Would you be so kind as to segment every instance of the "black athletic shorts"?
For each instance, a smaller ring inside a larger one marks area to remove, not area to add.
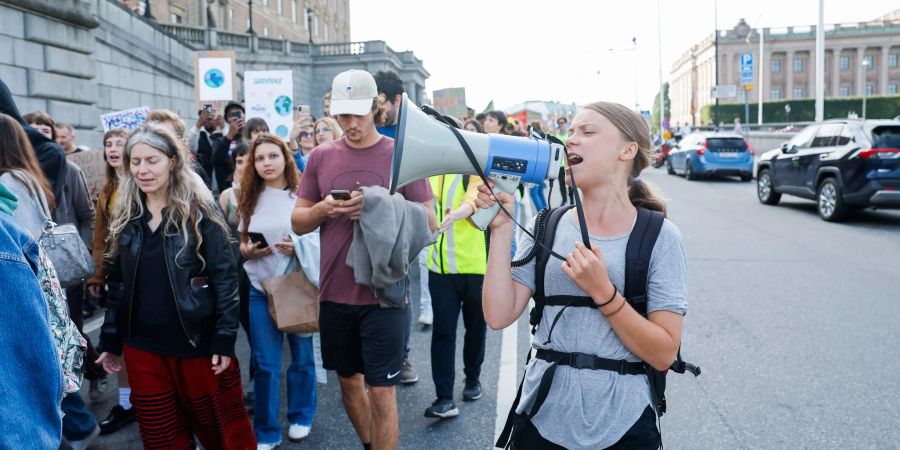
[[[408,325],[407,317],[411,309],[383,308],[378,305],[350,305],[321,301],[319,321],[323,363],[325,369],[334,370],[342,377],[349,377],[359,373],[364,374],[366,383],[371,386],[384,387],[393,386],[399,383],[404,351],[405,330]]]

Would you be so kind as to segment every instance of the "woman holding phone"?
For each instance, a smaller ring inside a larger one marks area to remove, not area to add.
[[[296,200],[295,192],[300,182],[300,176],[288,147],[280,138],[271,134],[261,134],[251,143],[248,155],[248,166],[243,170],[237,213],[241,238],[240,252],[246,260],[244,267],[251,283],[249,308],[252,351],[257,365],[254,376],[255,394],[254,426],[260,449],[272,449],[282,442],[282,428],[279,420],[282,347],[285,334],[278,329],[269,314],[267,296],[261,285],[262,280],[277,275],[276,271],[280,255],[296,257],[291,236],[291,213]],[[293,334],[287,334],[291,352],[291,362],[287,372],[289,438],[295,442],[308,437],[316,408],[316,383],[312,338]]]
[[[121,354],[127,363],[132,391],[131,399],[136,410],[143,444],[145,448],[190,448],[192,433],[205,448],[251,449],[256,444],[242,400],[240,372],[233,353],[238,324],[238,306],[236,266],[228,241],[228,229],[223,217],[203,186],[193,180],[189,152],[185,144],[162,126],[142,125],[127,140],[124,155],[128,167],[119,183],[119,204],[110,220],[107,252],[109,281],[123,282],[121,301],[110,303],[101,331],[98,361],[109,374],[122,370]]]

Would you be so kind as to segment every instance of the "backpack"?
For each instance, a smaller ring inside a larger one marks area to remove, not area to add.
[[[567,307],[597,307],[590,297],[564,296],[546,296],[544,289],[544,276],[559,221],[573,206],[569,205],[552,209],[545,209],[540,212],[535,223],[535,239],[544,245],[534,245],[531,253],[522,260],[513,262],[513,266],[521,266],[535,259],[535,292],[533,296],[535,304],[530,314],[531,331],[533,336],[541,321],[545,306],[550,305],[564,306],[552,322],[545,345],[549,343],[553,329]],[[647,374],[653,406],[660,418],[666,411],[665,389],[666,371],[657,371],[651,366],[642,362],[631,362],[623,360],[613,360],[583,353],[570,353],[539,349],[535,356],[552,363],[541,378],[535,401],[527,418],[533,417],[546,399],[557,367],[562,364],[581,369],[609,370],[624,374]],[[622,294],[628,303],[643,317],[647,318],[647,287],[651,254],[664,221],[663,213],[639,207],[636,223],[629,237],[626,248],[625,290]],[[503,430],[495,446],[505,448],[511,441],[512,426],[516,419],[515,412],[521,397],[522,386],[521,382]],[[676,359],[670,369],[678,373],[690,372],[696,376],[700,374],[700,368],[682,360],[679,349]],[[526,367],[532,357],[530,351],[526,359]]]

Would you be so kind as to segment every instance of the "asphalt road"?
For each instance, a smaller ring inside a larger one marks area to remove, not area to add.
[[[900,440],[900,407],[892,397],[900,389],[900,368],[896,344],[900,339],[900,228],[900,211],[857,212],[844,224],[831,224],[818,219],[813,202],[785,197],[779,206],[764,206],[755,199],[755,184],[729,180],[689,181],[650,169],[643,176],[669,201],[670,217],[684,234],[690,269],[689,309],[683,336],[683,357],[703,368],[702,376],[669,375],[668,412],[661,422],[664,445],[672,449],[773,448],[895,448]],[[440,422],[422,416],[434,397],[429,358],[430,333],[416,325],[412,335],[412,360],[420,375],[419,383],[398,388],[402,449],[491,449],[499,414],[514,394],[529,341],[527,318],[521,319],[516,330],[508,330],[505,345],[502,331],[489,331],[482,380],[485,397],[470,403],[461,401],[462,371],[459,366],[455,396],[461,416]],[[330,372],[327,385],[320,385],[318,411],[309,439],[299,444],[286,443],[281,449],[347,449],[362,448],[341,406],[336,377]],[[92,448],[119,449],[141,448],[136,424],[115,434],[99,438]],[[112,385],[105,400],[91,406],[101,418],[114,403]],[[246,361],[246,341],[240,337],[238,353]],[[461,362],[462,327],[460,323],[457,351]]]

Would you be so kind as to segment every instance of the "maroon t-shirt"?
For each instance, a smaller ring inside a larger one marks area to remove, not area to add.
[[[389,189],[392,154],[394,141],[386,136],[374,145],[363,149],[351,148],[341,139],[320,146],[309,157],[298,191],[298,197],[314,202],[320,202],[329,195],[331,190],[358,190],[363,186],[382,186]],[[379,304],[369,287],[355,283],[352,268],[345,263],[353,237],[353,221],[344,216],[334,219],[326,219],[320,226],[321,255],[319,300],[353,305]],[[397,190],[408,200],[422,203],[434,199],[429,183],[424,179],[409,184]]]

